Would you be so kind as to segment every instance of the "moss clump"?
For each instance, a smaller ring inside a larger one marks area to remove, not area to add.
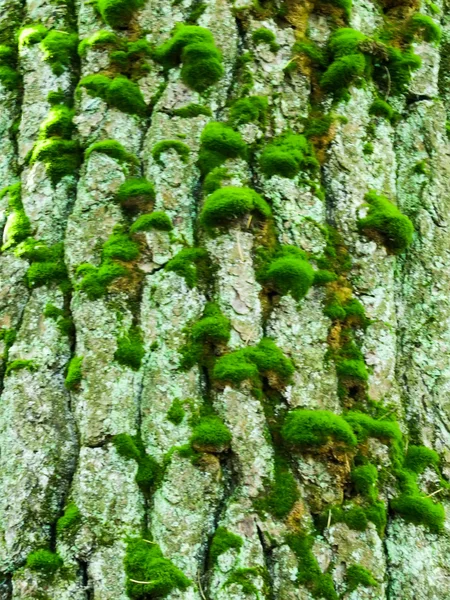
[[[172,230],[173,228],[172,222],[170,218],[166,213],[159,211],[155,211],[155,212],[148,214],[141,215],[133,224],[130,229],[130,232],[133,233],[144,231],[150,231],[154,229],[168,232]]]
[[[114,28],[122,28],[127,25],[136,10],[144,4],[144,0],[95,0],[95,5],[103,20],[109,25]]]
[[[228,180],[232,177],[227,168],[223,167],[216,167],[210,172],[206,176],[203,183],[203,191],[205,195],[211,194],[222,186],[222,180]]]
[[[120,230],[113,232],[103,246],[102,253],[102,260],[105,261],[116,259],[124,261],[130,261],[134,260],[139,256],[140,252],[139,244],[133,241],[127,234]]]
[[[418,35],[423,38],[426,42],[438,45],[441,41],[442,33],[441,29],[430,16],[419,13],[415,13],[409,20],[407,27],[407,31],[410,37],[413,38]]]
[[[216,168],[221,166],[226,160],[239,157],[246,158],[247,154],[247,146],[239,133],[235,131],[230,127],[218,122],[213,122],[207,124],[202,133],[200,139],[201,143],[198,164],[203,176]]]
[[[361,80],[364,75],[366,67],[366,61],[363,54],[359,53],[341,57],[335,60],[328,68],[322,77],[320,82],[323,89],[336,95],[339,96],[352,84]]]
[[[182,250],[166,264],[165,269],[168,271],[172,271],[184,278],[189,288],[197,286],[199,271],[204,270],[204,265],[208,257],[206,250],[199,248],[186,248]]]
[[[18,254],[33,262],[27,270],[26,276],[29,287],[34,288],[44,285],[48,285],[55,282],[63,285],[67,283],[67,272],[64,260],[64,247],[62,242],[49,247],[42,243],[31,240],[26,240],[18,249]]]
[[[124,562],[127,579],[126,589],[129,597],[134,599],[155,598],[166,597],[173,589],[185,590],[191,585],[191,581],[169,560],[164,557],[158,545],[154,543],[150,544],[142,539],[130,539],[127,545],[127,550]],[[132,580],[147,583],[136,583]]]
[[[167,419],[175,425],[179,425],[183,422],[186,412],[183,407],[183,403],[178,399],[174,399],[167,413]]]
[[[246,380],[250,380],[255,386],[262,386],[262,378],[268,379],[268,383],[272,386],[276,385],[275,379],[279,385],[287,385],[291,379],[294,369],[292,362],[287,358],[271,339],[267,338],[263,338],[258,345],[251,347],[247,347],[225,355],[218,359],[213,370],[213,376],[216,381],[228,384],[237,385]]]
[[[435,451],[424,446],[418,446],[412,445],[408,447],[408,451],[405,460],[404,467],[419,475],[429,466],[437,467],[439,464],[439,455]]]
[[[117,349],[114,355],[115,360],[121,364],[129,367],[134,370],[138,370],[141,366],[142,360],[145,354],[142,335],[140,329],[137,327],[131,327],[126,334],[118,338],[117,345]]]
[[[19,32],[18,38],[19,44],[19,48],[33,44],[41,42],[45,37],[49,33],[46,27],[40,24],[35,24],[23,27]]]
[[[268,178],[277,175],[288,178],[294,178],[303,169],[319,166],[313,155],[313,149],[311,145],[303,135],[287,134],[277,139],[265,147],[260,158],[260,166],[262,171]]]
[[[368,206],[368,213],[366,217],[358,220],[358,226],[359,230],[369,237],[382,240],[382,242],[389,251],[395,254],[405,251],[412,242],[414,233],[414,227],[411,221],[407,216],[402,214],[397,207],[390,202],[385,196],[378,195],[373,190],[364,196]]]
[[[249,188],[241,188],[229,186],[224,188],[219,189],[212,193],[206,200],[200,215],[200,221],[203,226],[210,228],[225,226],[231,221],[242,218],[254,213],[263,218],[269,218],[271,215],[271,210],[269,206],[263,198],[253,190]]]
[[[345,419],[349,424],[357,437],[359,443],[365,442],[370,437],[376,438],[382,440],[394,441],[401,442],[402,436],[398,425],[395,421],[381,420],[375,419],[366,414],[354,411],[350,411],[345,415]]]
[[[395,115],[394,109],[385,101],[379,98],[377,98],[372,104],[369,110],[369,114],[379,117],[384,118],[389,121],[392,121]]]
[[[55,186],[64,176],[73,176],[77,170],[81,161],[79,149],[79,145],[77,141],[61,139],[58,137],[51,137],[51,138],[39,141],[35,145],[31,154],[30,163],[43,162],[47,172]]]
[[[422,524],[426,526],[432,531],[437,533],[443,528],[445,517],[445,511],[441,504],[434,503],[432,499],[417,493],[412,494],[404,493],[391,501],[391,508],[401,516],[406,521],[416,524]]]
[[[90,300],[95,300],[106,294],[108,286],[116,279],[122,277],[127,276],[129,272],[124,266],[113,262],[105,262],[97,268],[89,264],[83,264],[78,267],[76,274],[83,277],[79,284],[79,288],[86,293]]]
[[[368,372],[365,364],[363,360],[355,359],[339,359],[336,363],[336,371],[339,377],[343,378],[347,378],[356,379],[362,381],[368,381]]]
[[[40,124],[40,135],[41,139],[46,139],[52,136],[56,136],[67,139],[71,137],[74,129],[73,119],[74,115],[74,111],[63,104],[53,105],[50,110],[46,119]]]
[[[285,518],[291,511],[299,498],[299,490],[295,479],[286,462],[279,457],[275,457],[275,462],[274,479],[269,488],[268,493],[256,500],[256,507],[260,510],[264,510],[281,519]]]
[[[19,87],[21,80],[20,74],[17,71],[17,54],[16,49],[11,46],[0,44],[0,81],[7,90],[14,90]]]
[[[119,75],[114,78],[110,78],[104,75],[90,75],[85,77],[80,81],[79,86],[84,87],[92,97],[99,97],[107,103],[111,107],[116,108],[125,113],[134,115],[145,116],[147,111],[147,107],[141,91],[138,85],[123,75]]]
[[[258,277],[268,286],[279,294],[284,295],[291,294],[295,300],[299,300],[304,297],[314,282],[314,271],[310,264],[306,258],[306,254],[299,249],[293,246],[281,246],[276,252],[273,259],[258,273]]]
[[[225,527],[219,526],[216,530],[212,539],[209,552],[209,566],[214,566],[217,562],[218,557],[225,553],[230,549],[238,550],[243,546],[243,541],[241,537],[228,531]]]
[[[376,485],[378,478],[378,472],[376,466],[370,464],[355,467],[351,473],[351,479],[356,491],[369,500],[376,500],[378,494]]]
[[[257,45],[260,44],[268,44],[272,52],[277,52],[279,49],[279,45],[277,44],[275,34],[267,28],[262,27],[256,30],[252,33],[252,37],[253,43]]]
[[[161,159],[161,154],[173,149],[181,158],[182,162],[186,163],[188,161],[190,153],[190,148],[184,143],[180,141],[176,140],[164,140],[159,142],[154,146],[152,151],[152,155],[154,159],[159,165],[164,166],[164,162]]]
[[[153,184],[144,178],[132,178],[125,181],[120,187],[116,195],[116,201],[120,203],[123,208],[133,213],[143,210],[147,210],[152,207],[155,199],[155,192]]]
[[[223,452],[228,449],[232,438],[231,434],[229,430],[218,417],[212,416],[202,418],[194,428],[190,441],[193,448],[198,451],[203,451],[217,453]]]
[[[80,527],[82,518],[81,513],[75,503],[71,502],[66,507],[63,515],[58,520],[56,526],[57,534],[60,535],[73,534]]]
[[[370,571],[361,565],[352,565],[347,568],[346,576],[347,586],[347,591],[352,592],[360,585],[364,587],[374,587],[378,585],[377,581],[375,580]]]
[[[178,116],[182,118],[193,118],[202,115],[208,116],[212,116],[211,110],[209,107],[194,103],[191,103],[181,108],[173,110],[173,116]]]
[[[282,429],[282,435],[285,441],[302,449],[308,449],[320,447],[332,440],[335,442],[341,442],[348,447],[352,447],[356,446],[357,440],[350,426],[344,418],[329,411],[321,410],[295,410],[288,413]]]
[[[200,93],[204,92],[211,86],[218,82],[224,73],[221,54],[214,44],[214,39],[210,31],[199,26],[178,24],[175,28],[173,37],[155,50],[154,58],[167,68],[172,68],[182,62],[181,79],[187,86]]]
[[[70,65],[77,51],[78,39],[77,34],[63,31],[51,30],[43,39],[41,43],[45,60],[50,64],[53,72],[57,75],[61,75]]]
[[[120,45],[120,39],[115,33],[105,30],[101,30],[96,32],[91,36],[82,40],[78,46],[78,55],[82,58],[86,56],[88,48],[95,46],[99,46],[99,47],[111,45],[116,46]]]
[[[243,594],[247,597],[249,596],[253,598],[260,598],[259,592],[253,581],[255,577],[260,577],[263,573],[261,569],[257,568],[241,568],[233,571],[223,585],[223,588],[236,583],[241,589]]]
[[[52,575],[63,565],[63,561],[57,554],[45,549],[41,549],[30,553],[27,557],[26,565],[29,569],[40,572],[47,575]]]
[[[135,478],[136,482],[140,488],[145,494],[149,494],[161,475],[161,469],[158,463],[150,456],[146,454],[144,446],[138,436],[131,436],[125,433],[114,436],[113,443],[119,455],[126,459],[133,460],[137,463],[138,467],[137,473]]]
[[[138,159],[132,154],[125,150],[125,149],[120,143],[115,140],[103,140],[92,144],[86,149],[84,155],[85,161],[87,161],[93,152],[97,152],[105,154],[121,163],[127,162],[133,164],[138,164]]]
[[[9,375],[13,371],[26,369],[32,372],[37,369],[36,363],[32,360],[19,359],[11,362],[7,364],[5,375]]]
[[[265,126],[267,117],[268,107],[268,99],[264,96],[249,96],[237,100],[232,106],[230,110],[230,120],[234,127],[252,122],[255,122]]]
[[[68,390],[74,390],[78,389],[82,379],[82,368],[83,356],[74,356],[69,363],[67,373],[65,380],[65,385]]]
[[[31,224],[23,208],[21,197],[21,183],[17,183],[7,187],[0,191],[0,200],[8,194],[8,225],[6,231],[7,239],[2,248],[3,251],[12,246],[21,242],[31,235]]]

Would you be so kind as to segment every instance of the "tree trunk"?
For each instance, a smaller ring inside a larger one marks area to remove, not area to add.
[[[315,0],[0,0],[0,223],[2,230],[0,305],[0,527],[1,599],[114,600],[163,597],[173,600],[450,599],[449,533],[450,417],[450,146],[446,121],[450,107],[450,3],[441,0]]]

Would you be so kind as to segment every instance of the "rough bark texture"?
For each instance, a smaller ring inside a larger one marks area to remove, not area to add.
[[[106,9],[113,0],[0,0],[0,190],[0,224],[4,235],[0,261],[1,392],[0,417],[0,599],[105,600],[166,597],[172,600],[278,600],[342,599],[448,600],[450,596],[450,515],[450,484],[450,127],[450,3],[446,0],[354,0],[352,5],[341,0],[147,0],[125,3],[129,11],[114,21]],[[223,150],[215,187],[250,188],[268,203],[270,213],[230,208],[220,222],[208,226],[202,212],[213,192],[199,156],[205,153],[204,128],[216,121],[240,134],[241,151]],[[181,50],[173,65],[162,65],[158,48],[174,36],[174,25],[182,23],[210,31],[221,54],[222,74],[204,91],[186,78]],[[360,226],[372,209],[367,194],[372,191],[397,206],[414,226],[413,240],[395,252],[381,229]],[[303,136],[303,156],[291,177],[262,168],[264,150],[288,134]],[[285,247],[315,271],[315,281],[300,294],[267,274]],[[342,52],[350,61],[362,56],[366,66],[360,73],[341,73],[332,86],[326,84],[327,69],[340,59],[329,40],[343,27],[362,32],[358,43]],[[258,351],[265,357],[253,377],[218,376],[223,356],[236,357],[236,370]],[[86,76],[126,77],[141,90],[101,92],[87,88]],[[298,428],[305,435],[315,431],[322,440],[294,443],[287,433],[288,418],[317,411]],[[174,228],[132,229],[137,218],[153,212],[165,212]],[[388,56],[390,48],[422,58],[403,70],[403,87]],[[239,99],[262,98],[259,112],[243,113]],[[225,436],[198,440],[199,429],[212,423]],[[210,314],[222,333],[195,334]],[[138,177],[148,192],[133,196],[126,185]],[[115,235],[128,248],[107,254]],[[118,142],[113,151],[92,144],[106,140]],[[38,151],[44,143],[53,144],[53,154]],[[123,269],[109,280],[101,270]],[[350,441],[339,436],[343,427],[350,427]],[[139,39],[148,43],[125,56]],[[325,427],[337,414],[337,431]],[[54,174],[63,157],[70,163]],[[316,431],[314,414],[324,416]],[[63,32],[50,50],[54,32]],[[366,415],[368,426],[354,424]],[[417,466],[414,452],[426,458]],[[348,360],[360,370],[350,374]],[[65,49],[64,34],[74,41]]]

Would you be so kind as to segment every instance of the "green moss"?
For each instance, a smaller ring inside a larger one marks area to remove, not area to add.
[[[190,441],[193,448],[198,451],[217,452],[222,452],[229,447],[232,437],[229,430],[217,416],[203,417],[194,428]]]
[[[420,475],[428,466],[437,467],[439,464],[439,455],[435,451],[424,446],[418,446],[412,445],[408,447],[408,451],[405,460],[404,467]]]
[[[366,414],[354,411],[350,411],[345,415],[345,419],[349,424],[356,435],[359,443],[366,441],[370,437],[376,438],[382,440],[388,440],[400,442],[402,437],[398,424],[394,421],[380,420],[375,419]]]
[[[309,117],[305,124],[304,134],[308,139],[311,138],[324,136],[328,134],[329,130],[335,119],[335,117],[331,114],[314,117]]]
[[[253,584],[252,580],[256,577],[260,576],[261,572],[256,568],[241,568],[235,570],[228,578],[223,585],[225,587],[234,584],[236,584],[240,586],[243,594],[246,596],[250,596],[259,599],[260,595],[257,587]]]
[[[8,195],[8,228],[7,233],[8,239],[2,247],[2,251],[3,251],[21,242],[31,235],[31,224],[23,208],[21,197],[21,183],[16,183],[1,190],[0,195],[0,199],[7,195]]]
[[[0,81],[6,89],[11,91],[17,89],[20,85],[21,81],[21,77],[17,70],[17,53],[16,48],[12,47],[12,46],[0,44]]]
[[[111,262],[106,262],[97,268],[91,265],[87,264],[80,265],[77,270],[77,275],[82,275],[83,277],[79,284],[79,288],[86,293],[90,300],[95,300],[106,294],[108,286],[116,279],[128,275],[128,270],[122,265]]]
[[[378,472],[376,467],[370,463],[366,465],[362,465],[354,468],[351,473],[351,479],[356,491],[369,500],[376,500],[378,492],[376,486],[378,478]]]
[[[68,366],[67,373],[65,380],[65,385],[68,390],[74,390],[78,389],[82,379],[82,368],[83,356],[74,356],[70,361]]]
[[[115,33],[105,30],[101,30],[96,32],[91,36],[82,40],[78,46],[78,53],[80,57],[85,57],[88,49],[94,46],[98,46],[101,47],[110,45],[115,46],[120,45],[121,41]]]
[[[379,98],[377,98],[372,104],[369,110],[369,114],[387,119],[388,121],[392,121],[395,115],[395,111],[387,102]]]
[[[288,384],[294,371],[293,364],[282,352],[270,338],[264,338],[255,346],[249,346],[218,358],[213,370],[213,376],[217,381],[234,385],[238,385],[245,380],[249,380],[256,385],[262,385],[262,378],[267,378],[271,376],[269,383],[273,386],[273,377],[276,376],[282,386]]]
[[[183,422],[186,412],[183,407],[183,403],[178,399],[174,399],[167,413],[167,419],[175,425],[179,425]]]
[[[50,64],[53,72],[57,75],[61,75],[65,70],[69,68],[74,56],[77,52],[78,38],[77,34],[63,31],[51,30],[43,39],[41,43],[45,60]]]
[[[217,562],[218,557],[225,553],[230,549],[238,550],[243,546],[243,541],[241,537],[228,531],[225,527],[221,526],[216,529],[216,530],[212,539],[209,552],[209,566],[214,566]]]
[[[390,83],[390,89],[391,93],[396,94],[404,93],[406,91],[411,80],[412,72],[418,69],[421,65],[421,58],[415,54],[409,49],[403,51],[393,46],[387,46],[388,62],[387,68],[389,73]],[[381,75],[386,75],[382,71]]]
[[[171,231],[173,228],[172,222],[170,218],[165,212],[156,211],[155,212],[148,214],[141,215],[133,224],[130,229],[130,233],[134,233],[142,231],[149,231],[153,229],[161,231]]]
[[[332,63],[322,77],[320,82],[323,89],[338,96],[342,95],[343,91],[347,89],[351,85],[359,81],[363,78],[366,67],[366,61],[363,54],[359,53],[340,57]]]
[[[40,572],[47,575],[52,575],[63,565],[63,561],[57,554],[45,549],[41,549],[30,553],[27,557],[26,565],[29,569]]]
[[[164,166],[164,162],[161,159],[161,154],[173,149],[180,157],[182,161],[186,163],[188,161],[190,153],[190,148],[184,143],[177,140],[164,140],[159,142],[154,146],[152,151],[152,155],[155,161],[162,166]]]
[[[125,433],[114,436],[113,443],[118,453],[123,457],[129,460],[134,460],[138,467],[135,479],[136,483],[145,494],[149,494],[160,477],[161,473],[161,469],[158,463],[150,456],[146,454],[144,446],[138,436],[133,437]]]
[[[6,65],[12,68],[15,68],[17,64],[17,51],[15,47],[8,45],[0,44],[0,65]]]
[[[32,288],[48,285],[54,282],[62,284],[67,283],[67,272],[64,260],[64,247],[62,242],[49,247],[39,242],[27,240],[24,246],[18,248],[18,254],[28,259],[33,262],[28,269],[26,276],[28,285]]]
[[[311,145],[303,135],[287,134],[277,139],[265,147],[260,158],[260,166],[263,173],[268,177],[276,175],[289,178],[294,178],[303,169],[319,166],[313,155],[313,149]]]
[[[184,278],[188,287],[192,288],[196,286],[198,282],[198,272],[203,270],[203,265],[208,257],[207,251],[202,248],[186,248],[182,250],[166,264],[165,269],[168,271],[172,271]]]
[[[405,521],[417,524],[422,524],[429,528],[432,532],[438,532],[443,528],[445,516],[443,505],[433,502],[432,498],[428,498],[418,493],[410,494],[404,493],[392,500],[390,504],[392,509],[400,515]]]
[[[346,576],[347,586],[347,591],[350,592],[354,591],[358,586],[369,587],[374,587],[379,585],[368,569],[367,569],[361,565],[352,565],[347,568]]]
[[[230,120],[233,126],[237,126],[253,122],[261,124],[259,125],[265,126],[267,117],[268,107],[268,99],[264,96],[249,96],[237,100],[232,106],[230,110]]]
[[[357,442],[356,438],[350,426],[344,418],[329,411],[319,410],[296,410],[288,413],[282,429],[282,435],[285,441],[302,449],[318,447],[325,445],[331,440],[337,442],[341,442],[345,445],[351,447],[355,446]]]
[[[270,485],[268,493],[256,501],[256,507],[260,510],[266,511],[278,518],[282,519],[286,517],[291,511],[299,498],[299,493],[296,481],[286,462],[276,456],[275,461],[274,478]]]
[[[173,110],[173,116],[178,116],[182,118],[193,118],[199,116],[199,115],[212,116],[211,110],[209,107],[194,103],[191,103],[181,108]]]
[[[78,142],[76,141],[61,139],[57,137],[53,137],[48,139],[39,141],[34,146],[29,163],[43,162],[47,172],[55,186],[64,176],[74,176],[79,166],[81,161]]]
[[[373,154],[374,150],[374,145],[372,142],[368,142],[364,144],[363,148],[363,152],[365,155],[369,155]]]
[[[198,163],[200,170],[204,176],[214,169],[221,166],[227,159],[240,157],[245,159],[247,155],[247,146],[240,134],[222,123],[216,122],[212,122],[207,124],[202,133],[200,138],[201,144]]]
[[[254,213],[264,218],[269,218],[271,215],[271,210],[269,206],[263,198],[253,190],[249,188],[229,187],[219,189],[212,193],[206,200],[200,215],[200,221],[203,226],[210,228],[225,226],[231,221],[237,219],[242,218]]]
[[[138,327],[131,327],[126,334],[118,338],[117,345],[117,349],[114,355],[115,360],[121,364],[129,367],[134,370],[138,370],[140,367],[145,353],[143,345],[143,340],[141,332]]]
[[[430,16],[419,13],[415,13],[409,20],[407,27],[408,34],[412,37],[419,36],[427,42],[436,44],[436,45],[440,43],[442,35],[441,29]]]
[[[139,256],[140,252],[139,244],[133,241],[127,234],[121,231],[117,231],[112,233],[103,246],[102,253],[102,260],[105,261],[116,259],[126,261],[130,261],[134,260]]]
[[[310,288],[314,281],[314,271],[310,264],[306,259],[305,253],[293,246],[281,246],[279,250],[275,253],[273,260],[259,272],[258,277],[280,295],[291,294],[293,298],[297,301],[304,297]]]
[[[56,527],[57,534],[60,536],[69,534],[73,535],[78,529],[80,527],[82,518],[81,513],[75,503],[71,502],[66,507],[63,516],[60,517],[57,522]]]
[[[18,359],[11,362],[7,365],[5,374],[6,376],[13,371],[19,370],[26,369],[32,372],[36,370],[37,366],[35,362],[31,360]]]
[[[336,371],[339,377],[344,378],[349,378],[356,379],[362,381],[368,381],[368,374],[366,366],[363,360],[345,359],[339,359],[336,363]]]
[[[153,184],[144,178],[130,178],[121,185],[116,195],[116,201],[120,203],[123,208],[133,213],[144,210],[149,210],[153,205],[155,198],[155,192]]]
[[[134,460],[137,462],[141,459],[141,454],[140,450],[137,445],[134,438],[128,434],[119,434],[113,437],[113,442],[115,447],[118,453],[123,457],[127,459]]]
[[[56,105],[51,108],[46,119],[40,124],[40,136],[43,140],[52,136],[57,136],[63,138],[70,138],[74,129],[74,125],[72,121],[74,116],[74,111],[63,105]]]
[[[146,599],[166,597],[174,589],[186,590],[191,584],[190,580],[169,560],[164,557],[157,543],[149,543],[142,539],[129,539],[124,563],[127,579],[126,588],[128,596],[134,599]],[[136,583],[131,580],[148,583]]]
[[[200,93],[204,92],[211,86],[218,82],[224,73],[221,52],[215,47],[213,35],[206,29],[198,26],[178,24],[175,28],[173,37],[161,46],[157,48],[153,57],[167,68],[171,68],[182,62],[181,77],[182,81],[189,87]]]
[[[276,38],[273,32],[266,28],[263,27],[256,30],[252,33],[252,39],[255,45],[263,43],[269,45],[272,52],[276,52],[279,50],[279,46],[276,41]]]
[[[40,24],[36,24],[32,25],[28,25],[22,28],[19,32],[18,38],[19,42],[19,48],[23,46],[29,46],[27,45],[38,43],[43,40],[48,33],[48,31],[46,27]]]
[[[222,186],[222,180],[228,180],[232,177],[227,168],[223,167],[216,167],[210,172],[206,176],[203,183],[203,191],[205,195],[211,194]]]
[[[103,140],[92,144],[86,149],[84,155],[85,161],[87,161],[92,153],[97,152],[105,154],[121,163],[127,162],[133,164],[138,164],[138,159],[132,154],[125,150],[125,149],[120,143],[115,140]],[[129,182],[126,182],[122,185],[125,185]],[[119,195],[122,188],[122,186],[119,191]]]
[[[324,51],[318,44],[310,40],[305,41],[298,41],[294,44],[293,49],[294,54],[303,54],[307,56],[316,68],[322,68],[326,66],[327,62],[326,55]]]
[[[99,97],[107,103],[111,107],[116,108],[124,113],[145,116],[147,112],[147,107],[141,91],[138,85],[123,75],[119,75],[114,78],[110,78],[104,75],[90,75],[85,77],[79,82],[79,86],[86,88],[89,94],[95,97]]]
[[[382,242],[390,252],[397,254],[405,251],[412,242],[414,233],[414,228],[412,223],[408,217],[400,212],[398,208],[394,205],[385,197],[377,194],[373,190],[364,196],[368,206],[368,213],[366,217],[358,220],[358,226],[359,230],[369,237],[381,238]]]
[[[109,25],[114,28],[121,28],[130,21],[135,11],[143,5],[143,0],[95,0],[95,5],[103,20]]]

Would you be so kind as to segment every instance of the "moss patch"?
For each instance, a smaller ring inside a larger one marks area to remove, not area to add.
[[[174,150],[180,157],[182,161],[186,163],[188,161],[190,153],[190,148],[184,143],[177,140],[164,140],[159,142],[154,146],[152,151],[152,155],[154,159],[159,165],[164,166],[164,163],[161,159],[161,155],[166,152],[170,150]]]
[[[132,225],[129,232],[134,233],[144,231],[151,231],[152,229],[169,232],[173,229],[172,221],[168,215],[161,211],[156,211],[152,213],[141,215]]]
[[[329,411],[321,410],[295,410],[288,413],[282,429],[282,436],[286,442],[301,449],[306,449],[317,448],[324,445],[332,439],[336,442],[340,442],[346,446],[353,447],[357,445],[357,440],[349,424],[344,418]]]
[[[113,28],[122,28],[128,24],[134,13],[136,11],[144,4],[144,0],[95,0],[95,6],[104,21]]]
[[[135,480],[142,491],[146,494],[150,493],[161,476],[161,468],[155,459],[145,453],[145,449],[139,437],[123,433],[114,436],[113,443],[118,453],[126,459],[133,460],[137,463],[138,468]]]
[[[2,251],[16,245],[24,240],[31,235],[31,224],[24,210],[21,198],[21,183],[17,183],[7,187],[0,191],[0,199],[8,195],[8,218],[7,240],[2,247]]]
[[[218,122],[211,122],[206,125],[202,132],[200,140],[201,144],[199,155],[198,164],[203,176],[216,168],[221,166],[227,159],[238,158],[246,158],[247,154],[247,146],[239,132],[234,131],[231,127]]]
[[[117,349],[114,355],[115,360],[121,364],[129,367],[134,370],[138,370],[140,367],[145,354],[142,335],[140,329],[134,326],[133,325],[125,335],[119,337],[117,341]]]
[[[40,549],[31,553],[27,556],[26,565],[29,569],[40,572],[45,575],[52,575],[62,566],[63,562],[61,558],[57,554],[45,549]]]
[[[303,135],[287,134],[277,139],[265,147],[260,157],[260,164],[261,170],[268,178],[277,175],[288,178],[294,178],[303,169],[318,167],[318,161],[314,158],[313,147]]]
[[[347,568],[346,576],[347,586],[347,590],[350,592],[355,590],[358,586],[369,587],[375,587],[379,585],[368,569],[367,569],[361,565],[352,565]]]
[[[84,87],[91,96],[99,97],[106,102],[109,106],[131,115],[145,116],[147,112],[147,106],[141,91],[138,85],[123,75],[119,75],[113,78],[108,77],[104,75],[97,74],[84,77],[79,83],[79,87]]]
[[[174,399],[167,413],[167,419],[175,425],[179,425],[183,422],[186,412],[183,407],[183,403],[178,399]]]
[[[67,374],[65,380],[65,385],[68,390],[76,390],[79,386],[81,382],[82,378],[82,368],[83,356],[74,356],[70,361],[68,367]]]
[[[221,526],[216,529],[211,542],[209,554],[209,562],[210,566],[215,565],[219,556],[231,549],[238,550],[242,547],[243,541],[241,537],[228,531],[225,527]]]
[[[263,218],[269,218],[272,214],[269,206],[266,202],[260,195],[250,188],[229,186],[224,188],[219,189],[212,193],[206,200],[200,215],[200,221],[202,225],[208,228],[213,228],[227,225],[232,221],[253,214]]]
[[[315,277],[313,269],[307,259],[307,255],[297,247],[291,246],[281,246],[276,251],[273,258],[262,268],[258,272],[257,277],[265,286],[281,295],[291,294],[295,300],[299,300],[304,297],[312,285]]]

